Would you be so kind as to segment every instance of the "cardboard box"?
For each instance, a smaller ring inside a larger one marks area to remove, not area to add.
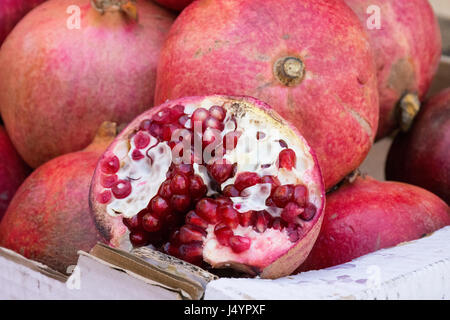
[[[29,260],[10,250],[0,248],[0,299],[106,299],[110,300],[149,299],[179,300],[184,299],[235,299],[239,300],[268,299],[450,299],[450,227],[446,227],[424,238],[372,253],[338,266],[317,271],[312,271],[275,280],[218,278],[201,269],[171,257],[143,248],[137,249],[130,253],[110,248],[99,244],[88,253],[80,251],[78,263],[74,266],[70,277],[57,272],[37,262]],[[391,140],[387,138],[375,144],[360,169],[378,179],[384,180],[384,163]],[[450,85],[450,58],[443,57],[439,72],[433,83],[429,94],[433,94]]]

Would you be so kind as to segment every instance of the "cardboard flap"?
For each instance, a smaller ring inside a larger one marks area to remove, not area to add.
[[[159,283],[163,286],[176,291],[181,291],[184,298],[197,300],[202,298],[207,284],[218,277],[202,269],[173,257],[164,254],[146,247],[135,249],[129,252],[118,249],[112,248],[104,244],[98,243],[90,252],[89,254],[115,267],[127,272],[131,272],[140,276],[153,282]]]

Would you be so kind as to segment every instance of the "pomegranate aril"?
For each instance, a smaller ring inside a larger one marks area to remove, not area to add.
[[[290,240],[291,242],[295,242],[299,240],[300,239],[301,231],[300,227],[298,225],[294,224],[289,224],[286,229]]]
[[[176,194],[171,197],[170,203],[173,210],[180,213],[187,211],[189,209],[191,202],[191,200],[189,196],[187,195],[178,195]]]
[[[292,185],[281,185],[283,186],[278,186],[275,190],[272,195],[272,199],[273,201],[278,207],[283,208],[290,202],[293,197],[293,193],[294,189]]]
[[[307,199],[307,189],[305,186],[301,185],[296,185],[294,189],[294,192],[293,199],[299,206],[304,207],[306,203]]]
[[[305,210],[297,204],[293,202],[289,202],[285,207],[282,212],[281,214],[281,218],[286,221],[289,222],[295,223],[298,216],[302,214]]]
[[[162,139],[165,141],[169,141],[173,140],[172,138],[177,130],[181,129],[180,125],[176,124],[167,124],[163,126],[162,133]]]
[[[141,224],[141,218],[139,214],[129,218],[123,218],[123,220],[122,220],[125,226],[127,226],[129,230],[136,230],[140,228]]]
[[[281,184],[278,178],[273,176],[266,175],[261,178],[261,183],[266,184],[271,184],[272,188],[272,194],[276,187],[277,187],[281,185]]]
[[[227,185],[223,190],[223,195],[227,197],[238,197],[240,194],[239,190],[238,190],[233,186],[235,185]]]
[[[220,135],[214,129],[208,128],[207,128],[203,134],[202,139],[202,144],[203,148],[204,148],[215,142],[218,137],[219,139]]]
[[[218,207],[220,206],[224,206],[228,205],[232,206],[233,205],[233,201],[229,198],[227,197],[219,197],[214,199]]]
[[[215,201],[211,199],[205,198],[199,201],[196,205],[195,210],[198,215],[210,223],[216,223],[218,222],[217,213],[217,205]]]
[[[303,213],[300,215],[301,219],[305,221],[309,221],[313,219],[317,211],[317,209],[315,205],[311,203],[308,203],[305,207]]]
[[[111,190],[116,199],[123,199],[130,195],[132,190],[131,183],[127,180],[119,180],[112,186]]]
[[[238,141],[239,137],[243,134],[239,131],[231,131],[233,132],[228,132],[223,138],[223,146],[224,146],[226,150],[232,150],[236,148]]]
[[[186,176],[190,176],[190,175],[194,174],[194,170],[192,165],[188,164],[179,164],[174,167],[174,171],[177,173],[178,173],[182,174]]]
[[[194,127],[194,123],[202,123],[208,118],[209,114],[208,110],[207,110],[203,108],[197,108],[193,113],[191,117],[192,124]]]
[[[132,160],[137,161],[138,161],[144,158],[145,157],[139,150],[135,149],[134,151],[133,149],[132,156]]]
[[[201,231],[203,230],[198,229],[194,226],[184,225],[186,226],[181,227],[179,233],[179,238],[180,242],[185,243],[187,243],[195,241],[202,241],[205,234]]]
[[[163,246],[162,251],[167,254],[175,257],[179,257],[179,248],[178,246],[173,244],[169,242],[168,242]]]
[[[150,127],[152,123],[152,121],[148,119],[144,120],[140,123],[139,129],[145,131],[149,131]]]
[[[233,229],[237,227],[239,224],[239,213],[231,206],[233,205],[224,205],[226,206],[221,206],[217,208],[217,213],[221,221]]]
[[[195,175],[190,177],[189,188],[189,192],[192,198],[194,199],[198,199],[206,195],[207,191],[207,188],[203,181],[203,180],[199,175]]]
[[[196,226],[202,229],[206,229],[208,226],[209,225],[208,222],[195,213],[195,211],[189,211],[185,218],[186,225],[187,224],[188,224]]]
[[[167,199],[171,198],[172,194],[173,194],[170,186],[171,182],[170,180],[165,180],[161,185],[158,192],[159,195],[164,198]]]
[[[224,124],[215,118],[210,116],[203,122],[203,128],[208,128],[217,130],[222,131],[224,128]]]
[[[160,230],[162,226],[161,223],[161,221],[156,217],[150,213],[146,213],[142,218],[142,225],[143,229],[149,232],[154,232]]]
[[[208,171],[212,178],[216,180],[219,184],[221,184],[227,180],[228,179],[229,179],[233,171],[233,165],[226,162],[226,160],[218,160],[213,164],[209,166],[208,167]]]
[[[239,191],[241,191],[247,188],[255,185],[261,182],[261,179],[257,173],[251,172],[242,172],[237,175],[234,185]]]
[[[236,253],[241,253],[248,250],[250,248],[251,244],[251,240],[250,238],[236,235],[231,237],[230,238],[229,243],[232,250]]]
[[[257,140],[261,140],[265,138],[266,136],[266,134],[264,132],[258,131],[256,135]]]
[[[265,206],[271,207],[275,207],[276,205],[273,201],[273,200],[270,196],[268,199],[267,197],[265,204],[267,205]]]
[[[117,175],[113,174],[115,175],[102,175],[101,178],[100,183],[103,187],[107,188],[111,188],[114,184],[115,183],[116,183],[118,179]]]
[[[163,109],[153,116],[152,120],[159,124],[167,124],[171,123],[171,110],[169,109]]]
[[[163,133],[163,128],[160,124],[152,122],[150,125],[149,132],[152,136],[158,139],[162,139]]]
[[[101,161],[101,171],[107,174],[112,174],[117,173],[120,168],[120,162],[117,156],[113,155],[106,158]]]
[[[281,147],[284,148],[288,148],[288,147],[287,143],[283,140],[282,139],[278,141]]]
[[[182,244],[179,248],[179,257],[184,260],[188,262],[193,264],[200,265],[202,261],[202,258],[203,246],[202,242],[190,242],[192,243]]]
[[[109,190],[105,190],[97,195],[97,201],[101,204],[105,204],[109,203],[112,197],[112,195],[110,191]]]
[[[286,225],[281,218],[277,217],[275,218],[274,218],[272,222],[270,227],[273,229],[278,230],[283,230],[283,229]]]
[[[178,119],[186,113],[184,113],[184,109],[185,109],[183,105],[176,105],[170,109],[171,117],[173,119]]]
[[[288,170],[292,170],[292,168],[294,168],[296,164],[296,156],[295,152],[291,149],[284,149],[286,150],[282,150],[279,155],[279,166],[280,168],[284,168]]]
[[[257,232],[262,233],[267,229],[270,222],[271,222],[267,216],[264,211],[260,211],[256,213],[255,223],[254,224],[254,228]]]
[[[212,106],[209,110],[210,115],[216,119],[220,121],[222,121],[225,119],[226,115],[226,111],[223,107],[219,106]]]
[[[166,199],[160,196],[155,196],[150,202],[150,208],[154,215],[158,218],[170,212],[170,206]]]
[[[131,231],[129,236],[131,244],[134,246],[138,247],[139,246],[144,246],[148,244],[149,240],[148,235],[145,231],[137,230],[135,231]]]
[[[254,224],[254,220],[255,216],[253,211],[246,211],[248,212],[240,213],[239,217],[240,225],[244,227],[247,227]]]
[[[185,175],[181,174],[175,174],[175,175],[171,180],[171,184],[170,184],[172,192],[175,194],[184,195],[182,194],[187,194],[189,191],[189,180]]]
[[[143,149],[147,147],[149,145],[150,141],[150,136],[147,134],[141,131],[139,131],[134,137],[134,144],[137,149]]]
[[[227,225],[223,223],[219,223],[214,229],[214,233],[219,243],[224,246],[229,246],[229,243],[230,239],[234,234],[231,228]]]

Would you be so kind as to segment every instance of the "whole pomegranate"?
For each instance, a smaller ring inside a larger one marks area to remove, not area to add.
[[[386,175],[387,179],[410,183],[426,189],[434,193],[450,204],[450,87],[427,101],[416,118],[410,130],[405,133],[399,133],[396,137],[390,149],[386,164]]]
[[[153,101],[157,62],[161,45],[173,20],[173,15],[149,1],[142,0],[134,7],[133,3],[122,0],[103,1],[99,0],[51,0],[44,3],[26,16],[5,41],[0,52],[0,109],[6,128],[15,147],[29,165],[35,167],[59,155],[79,150],[87,146],[93,138],[97,129],[103,121],[128,122],[152,105]]]
[[[320,170],[312,151],[301,135],[265,104],[253,98],[217,96],[188,97],[168,102],[139,116],[119,135],[100,160],[92,181],[90,201],[98,228],[112,246],[151,246],[166,253],[205,268],[232,268],[250,275],[259,275],[264,278],[274,278],[290,274],[305,259],[319,232],[325,196]]]
[[[327,204],[321,231],[310,254],[298,271],[304,271],[321,269],[348,262],[358,257],[383,248],[394,246],[402,242],[415,240],[450,224],[450,208],[439,198],[433,194],[416,186],[395,182],[380,182],[368,176],[363,177],[359,176],[352,182],[348,182],[327,196]]]
[[[28,167],[20,157],[14,148],[6,132],[2,126],[0,126],[0,222],[5,212],[9,203],[22,182],[23,182],[31,170]]]
[[[195,0],[153,0],[157,3],[167,8],[177,11],[181,11],[191,3]]]
[[[46,0],[2,0],[0,3],[0,46],[9,33],[20,20],[24,16],[32,9]]]
[[[424,99],[439,65],[442,45],[440,29],[432,8],[427,0],[344,0],[355,11],[367,31],[374,54],[377,67],[378,84],[380,99],[380,114],[377,139],[383,138],[397,128],[407,130],[420,107],[420,101]]]
[[[99,157],[113,139],[116,133],[116,125],[106,122],[101,127],[93,143],[82,151],[68,154],[58,157],[37,168],[25,181],[20,187],[14,197],[0,225],[0,246],[8,248],[17,252],[28,258],[41,262],[56,270],[65,273],[69,265],[76,265],[78,256],[76,251],[81,250],[88,251],[98,242],[106,242],[97,230],[94,222],[89,212],[89,192],[90,182]]]
[[[214,1],[198,0],[185,9],[176,20],[164,46],[158,66],[155,104],[189,95],[222,94],[253,96],[273,106],[281,116],[290,121],[302,134],[317,154],[327,190],[359,166],[366,156],[376,134],[379,108],[375,69],[368,40],[356,16],[343,1],[301,0],[220,0]]]

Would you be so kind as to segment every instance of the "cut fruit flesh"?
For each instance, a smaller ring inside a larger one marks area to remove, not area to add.
[[[145,113],[129,125],[104,155],[104,164],[99,167],[93,181],[93,199],[110,189],[107,184],[96,183],[97,176],[105,182],[110,174],[117,176],[117,181],[128,181],[131,192],[127,189],[116,197],[113,189],[111,199],[106,203],[96,202],[93,206],[97,219],[101,210],[113,218],[121,218],[127,227],[127,232],[123,229],[110,240],[113,245],[122,244],[128,240],[123,236],[126,232],[133,246],[149,245],[192,263],[216,268],[230,266],[248,273],[257,274],[292,249],[315,225],[320,224],[324,202],[323,185],[317,163],[309,147],[296,131],[288,126],[275,114],[265,106],[261,107],[251,99],[215,96],[182,99],[166,104],[155,111]],[[280,202],[275,192],[279,187],[290,187],[291,193]],[[169,137],[163,133],[170,126],[176,126]],[[306,207],[310,208],[307,221],[301,214]],[[138,159],[132,155],[138,150],[145,156]],[[298,208],[284,214],[286,206]],[[159,236],[141,234],[153,232],[147,230],[155,230]],[[116,168],[116,157],[119,161],[121,168]],[[230,143],[224,145],[230,135]]]

